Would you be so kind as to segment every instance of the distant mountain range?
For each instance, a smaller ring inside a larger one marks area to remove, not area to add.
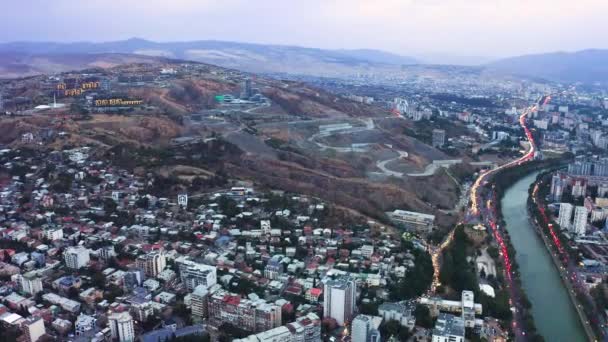
[[[486,65],[487,70],[497,72],[521,76],[540,78],[559,82],[608,83],[608,50],[600,50],[595,49],[575,52],[561,52],[541,54],[527,55],[499,60]]]
[[[608,50],[587,50],[569,53],[563,52],[521,56],[491,61],[483,57],[461,57],[445,55],[429,55],[418,59],[378,50],[367,49],[351,50],[335,50],[276,45],[255,44],[219,41],[157,42],[136,38],[128,40],[98,43],[88,42],[61,43],[49,42],[16,42],[0,44],[0,76],[26,74],[38,72],[51,72],[54,63],[61,66],[60,72],[71,63],[76,63],[74,69],[84,64],[97,65],[97,61],[87,61],[94,57],[82,57],[88,54],[103,54],[103,59],[108,59],[110,54],[122,54],[122,59],[131,56],[165,57],[169,58],[202,62],[256,73],[279,73],[334,77],[349,76],[363,73],[392,74],[412,65],[425,64],[479,65],[487,72],[502,75],[510,75],[561,82],[608,83]],[[41,68],[33,62],[41,59],[49,61],[46,68]],[[82,58],[68,58],[71,54]],[[15,55],[19,59],[15,63]]]
[[[415,64],[419,63],[415,59],[377,50],[332,50],[289,46],[256,44],[216,41],[166,42],[156,42],[134,38],[128,40],[102,43],[80,42],[70,43],[38,42],[16,42],[0,44],[0,53],[14,53],[42,55],[98,53],[117,53],[164,57],[208,63],[224,67],[259,73],[283,73],[317,75],[338,76],[348,74],[354,74],[372,69],[391,69],[397,66]]]
[[[165,59],[162,58],[131,54],[107,53],[97,53],[93,54],[87,53],[47,54],[16,52],[6,52],[0,52],[0,78],[16,78],[44,74],[51,74],[76,70],[81,70],[91,68],[109,68],[125,64],[140,63],[156,63],[161,62]]]

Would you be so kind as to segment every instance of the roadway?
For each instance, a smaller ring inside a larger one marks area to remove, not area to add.
[[[495,240],[498,245],[505,267],[505,273],[507,281],[507,287],[510,294],[511,302],[514,307],[514,315],[512,326],[516,341],[523,341],[527,340],[525,333],[522,329],[523,325],[523,320],[521,316],[522,306],[519,291],[513,284],[511,269],[511,262],[506,245],[499,229],[496,224],[496,212],[493,202],[492,193],[482,196],[482,192],[492,176],[505,169],[518,166],[534,158],[536,151],[536,146],[531,132],[527,125],[526,120],[527,116],[538,110],[538,105],[535,104],[523,110],[519,118],[519,122],[524,131],[526,139],[529,143],[529,150],[521,157],[480,174],[471,187],[469,196],[471,203],[468,217],[470,221],[479,221],[483,216],[483,222],[490,227]],[[440,264],[442,252],[449,246],[453,239],[453,229],[445,238],[440,245],[431,249],[431,256],[435,273],[430,292],[434,293],[440,284],[439,279]],[[482,211],[482,204],[486,204],[483,209],[485,215],[480,215]],[[547,103],[550,98],[548,96],[543,104]]]

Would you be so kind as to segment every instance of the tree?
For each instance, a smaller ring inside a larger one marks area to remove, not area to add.
[[[418,304],[415,309],[414,313],[416,320],[416,324],[424,328],[429,329],[433,327],[433,320],[431,316],[429,308],[427,306]]]

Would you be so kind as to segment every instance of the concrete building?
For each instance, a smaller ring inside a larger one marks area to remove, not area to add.
[[[119,313],[115,313],[111,314],[108,318],[111,331],[112,338],[121,342],[134,342],[135,340],[134,322],[131,316],[128,312],[123,312]]]
[[[297,318],[295,322],[260,333],[252,335],[242,339],[236,339],[232,342],[316,342],[321,341],[321,324],[320,319],[315,313],[310,313],[305,316]]]
[[[209,296],[208,307],[209,320],[210,324],[218,327],[225,323],[230,323],[247,331],[256,332],[263,332],[281,326],[282,318],[282,307],[273,303],[269,303],[261,299],[253,300],[240,298],[240,296],[226,291],[220,290]]]
[[[461,315],[464,324],[468,327],[475,327],[475,315],[481,315],[483,311],[482,305],[474,302],[474,293],[466,290],[462,292],[460,301],[448,300],[437,298],[431,298],[423,297],[418,300],[420,304],[428,306],[432,315],[435,316],[439,316],[442,312],[457,313]]]
[[[573,181],[572,188],[572,196],[576,198],[585,196],[587,188],[587,181],[584,179],[576,179]]]
[[[49,240],[52,241],[59,240],[63,239],[63,230],[59,228],[54,228],[50,229],[44,230],[44,237]]]
[[[158,251],[139,256],[136,261],[136,266],[144,270],[144,273],[148,276],[152,277],[156,277],[159,273],[163,271],[166,266],[166,257],[162,251]]]
[[[78,269],[84,267],[89,263],[90,259],[89,250],[84,247],[80,246],[74,247],[68,247],[64,253],[64,259],[67,267],[73,269]]]
[[[189,291],[193,291],[198,285],[203,285],[209,288],[217,283],[217,271],[216,267],[204,264],[198,263],[184,257],[182,257],[175,260],[179,267],[180,277],[182,282]]]
[[[451,314],[441,313],[438,318],[432,333],[432,342],[465,342],[465,327],[463,319],[457,316]]]
[[[379,306],[378,311],[379,315],[386,321],[394,320],[398,322],[403,326],[407,327],[410,331],[414,329],[416,320],[414,314],[416,303],[404,301],[405,302],[388,303],[384,303]]]
[[[208,317],[208,301],[209,293],[206,286],[202,285],[198,285],[194,290],[191,295],[191,312],[194,320],[199,322]]]
[[[394,222],[402,224],[407,228],[420,232],[430,233],[434,226],[435,215],[421,213],[402,210],[395,210],[388,213],[389,216]]]
[[[572,215],[574,207],[572,204],[568,203],[561,203],[560,206],[558,218],[558,224],[560,225],[561,229],[570,229]]]
[[[43,287],[42,282],[40,278],[36,276],[36,274],[32,272],[28,272],[20,276],[20,281],[22,290],[26,293],[31,294],[29,295],[34,295],[39,292],[43,291]]]
[[[378,330],[379,326],[382,321],[382,317],[377,317],[366,315],[359,314],[353,319],[351,331],[351,336],[352,342],[378,342],[381,340],[381,336]]]
[[[25,319],[24,323],[22,325],[27,342],[35,342],[41,339],[46,333],[45,325],[44,324],[44,320],[40,317],[30,317]]]
[[[589,211],[583,206],[576,206],[574,214],[574,219],[570,231],[575,234],[580,236],[585,235]]]
[[[551,190],[550,191],[551,200],[557,202],[561,201],[562,196],[565,188],[567,187],[568,183],[568,177],[560,173],[557,173],[552,176]]]
[[[356,307],[356,284],[353,278],[345,275],[341,275],[331,279],[324,280],[324,301],[323,305],[324,313],[324,317],[330,317],[336,320],[339,325],[343,325],[352,320]]]
[[[75,332],[76,336],[91,335],[95,330],[95,325],[97,320],[92,316],[86,315],[81,313],[77,318],[75,324]]]
[[[435,147],[441,147],[446,144],[445,143],[445,138],[446,134],[445,130],[439,129],[433,129],[432,132],[432,146]]]

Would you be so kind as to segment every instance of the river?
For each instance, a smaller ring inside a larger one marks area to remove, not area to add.
[[[537,234],[528,219],[527,202],[529,186],[534,182],[538,173],[533,173],[518,181],[507,190],[501,202],[502,211],[512,243],[516,251],[516,260],[519,266],[523,288],[532,304],[532,313],[539,333],[548,341],[555,341],[574,342],[587,340],[575,309],[570,300],[566,289],[560,279],[559,274],[541,239]]]

